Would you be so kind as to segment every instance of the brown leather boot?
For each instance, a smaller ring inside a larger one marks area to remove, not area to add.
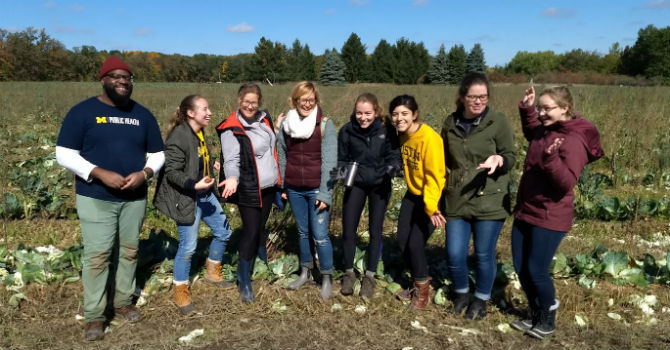
[[[414,282],[414,287],[415,289],[411,299],[410,308],[417,310],[424,310],[428,303],[430,295],[430,283],[431,277],[428,277],[428,279],[424,281],[418,282]]]
[[[181,314],[183,315],[187,315],[195,311],[195,309],[191,302],[191,295],[189,287],[189,284],[181,284],[175,285],[175,289],[174,296],[175,302],[178,307]]]
[[[220,261],[216,262],[209,259],[206,260],[206,269],[205,280],[210,283],[222,288],[230,288],[235,286],[235,284],[231,282],[226,281],[223,276],[221,270],[222,264]]]

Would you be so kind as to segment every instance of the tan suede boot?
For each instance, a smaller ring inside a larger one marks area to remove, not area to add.
[[[209,259],[206,260],[206,269],[205,280],[210,283],[222,288],[230,288],[235,286],[235,284],[231,282],[226,281],[223,276],[221,270],[222,264],[220,261],[216,262]]]
[[[195,309],[191,302],[191,295],[190,291],[189,284],[180,284],[175,286],[174,296],[175,302],[178,307],[181,314],[186,315],[190,314],[195,311]]]

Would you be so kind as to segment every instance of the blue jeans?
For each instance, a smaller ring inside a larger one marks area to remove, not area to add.
[[[446,229],[446,247],[449,273],[453,286],[453,290],[458,293],[468,293],[469,285],[467,260],[471,233],[473,236],[473,241],[476,258],[476,270],[475,297],[484,300],[489,300],[497,271],[497,266],[495,256],[495,248],[504,220],[496,220],[457,219],[447,220]]]
[[[328,234],[329,208],[319,211],[315,203],[318,192],[318,189],[302,189],[287,187],[288,199],[295,218],[299,234],[300,264],[304,267],[309,267],[313,266],[313,261],[310,246],[310,234],[312,235],[320,263],[320,273],[332,275],[334,273],[332,245]]]
[[[209,226],[213,233],[213,237],[209,249],[209,259],[213,261],[221,261],[225,250],[226,244],[230,237],[232,232],[227,219],[217,199],[212,192],[208,196],[196,198],[196,206],[195,219],[193,223],[189,225],[178,225],[179,240],[179,246],[174,263],[174,282],[188,282],[192,257],[196,249],[198,237],[198,233],[201,219]]]
[[[513,264],[529,303],[536,302],[540,307],[547,308],[553,306],[555,302],[555,288],[549,270],[551,262],[566,232],[555,231],[535,226],[518,219],[514,221],[511,240],[512,246]]]

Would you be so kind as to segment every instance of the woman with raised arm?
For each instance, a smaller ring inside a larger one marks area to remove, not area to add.
[[[511,323],[512,328],[522,331],[533,337],[541,339],[555,332],[555,317],[559,303],[555,295],[555,289],[549,270],[549,266],[560,243],[572,226],[574,211],[574,188],[585,165],[598,159],[604,154],[600,144],[599,133],[594,125],[581,117],[575,112],[571,93],[566,87],[560,86],[546,89],[540,94],[537,106],[535,106],[535,90],[532,86],[526,90],[525,95],[519,105],[523,134],[529,143],[514,212],[515,219],[512,231],[512,246],[513,262],[529,304],[529,315],[524,319]]]

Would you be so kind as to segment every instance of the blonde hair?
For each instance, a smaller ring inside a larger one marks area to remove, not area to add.
[[[307,81],[302,81],[297,83],[294,87],[288,100],[288,103],[291,109],[296,109],[298,105],[298,101],[300,97],[310,93],[314,93],[315,103],[318,106],[320,106],[320,96],[318,90],[316,86],[313,82]]]
[[[576,113],[574,109],[574,105],[573,98],[568,88],[564,86],[556,86],[554,87],[547,88],[538,96],[548,95],[559,107],[563,108],[567,108],[566,114],[570,119],[574,119],[576,117]]]
[[[196,94],[186,96],[181,102],[180,105],[176,109],[171,119],[170,118],[167,134],[168,136],[173,131],[176,126],[188,120],[188,116],[187,111],[195,109],[195,101],[201,99],[205,99],[201,96]]]
[[[386,119],[383,108],[379,103],[377,98],[374,94],[370,93],[364,93],[359,95],[354,105],[353,113],[355,116],[356,110],[356,105],[359,103],[370,103],[373,107],[375,114],[375,118],[381,119],[382,124],[385,124]]]

